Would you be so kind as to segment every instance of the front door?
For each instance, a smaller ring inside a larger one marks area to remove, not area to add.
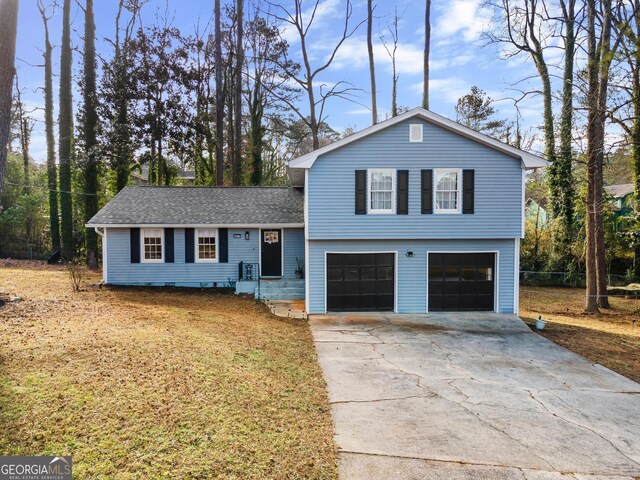
[[[282,277],[282,230],[278,229],[270,229],[268,230],[261,230],[261,276],[270,277]]]

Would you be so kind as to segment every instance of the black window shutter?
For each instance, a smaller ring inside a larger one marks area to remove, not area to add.
[[[174,263],[174,228],[164,228],[165,252],[165,263]]]
[[[474,170],[463,170],[463,199],[462,210],[463,214],[474,214]]]
[[[429,169],[430,170],[421,170],[421,214],[433,214],[433,170]]]
[[[185,228],[185,263],[194,263],[194,251],[195,247],[194,230],[193,228]]]
[[[397,170],[397,214],[408,214],[408,206],[409,170]]]
[[[130,228],[130,259],[131,263],[140,263],[140,228]]]
[[[229,229],[225,228],[218,229],[218,233],[219,263],[228,263],[228,230]]]
[[[366,178],[367,174],[366,170],[355,170],[355,214],[366,214],[367,208],[366,209],[367,201],[367,180]]]

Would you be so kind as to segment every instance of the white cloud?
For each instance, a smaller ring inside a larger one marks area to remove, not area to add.
[[[470,42],[477,40],[491,23],[491,15],[487,8],[481,6],[481,1],[477,0],[452,0],[441,10],[442,14],[437,18],[434,28],[434,37],[449,39],[447,38],[461,35],[463,40]]]
[[[441,100],[451,104],[455,104],[459,98],[469,92],[471,85],[465,80],[455,77],[451,77],[447,78],[440,78],[430,79],[429,84],[430,98],[437,97]],[[416,93],[422,93],[423,82],[419,82],[412,85],[410,89]]]
[[[349,110],[351,111],[346,111],[345,113],[349,115],[371,115],[371,110],[367,108],[358,108],[360,109]]]

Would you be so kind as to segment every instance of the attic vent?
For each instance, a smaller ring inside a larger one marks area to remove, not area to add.
[[[412,142],[422,142],[423,140],[423,125],[421,124],[411,124],[410,127],[410,136],[409,141]]]

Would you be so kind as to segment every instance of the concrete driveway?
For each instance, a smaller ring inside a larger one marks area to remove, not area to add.
[[[328,387],[340,457],[340,476],[345,479],[536,479],[630,479],[640,477],[640,385],[558,346],[531,331],[524,323],[512,316],[489,314],[431,314],[427,315],[342,315],[311,316],[310,322],[319,359]]]

